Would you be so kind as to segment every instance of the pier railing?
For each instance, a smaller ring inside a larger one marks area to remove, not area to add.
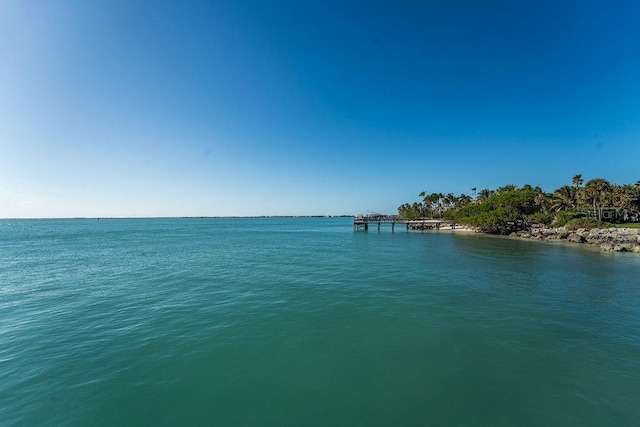
[[[362,221],[375,222],[379,221],[388,222],[390,221],[401,222],[404,220],[397,215],[373,214],[358,214],[354,216],[354,221]]]

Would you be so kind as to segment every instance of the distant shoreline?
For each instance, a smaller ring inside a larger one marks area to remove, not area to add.
[[[28,217],[0,218],[0,220],[137,220],[160,219],[241,219],[292,218],[350,218],[354,215],[342,214],[340,215],[270,215],[248,216],[152,216],[130,217],[62,217]]]

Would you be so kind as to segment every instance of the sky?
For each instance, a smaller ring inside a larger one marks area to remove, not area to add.
[[[303,215],[336,215],[368,212],[395,213],[401,203],[418,201],[418,192],[463,193],[510,184],[540,186],[549,192],[570,182],[577,173],[587,180],[601,176],[618,185],[640,181],[640,1],[348,1],[260,1],[0,0],[0,218]]]

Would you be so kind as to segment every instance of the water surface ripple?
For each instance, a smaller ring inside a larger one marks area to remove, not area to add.
[[[640,256],[604,253],[582,246],[434,232],[352,231],[349,218],[251,219],[0,220],[0,424],[52,426],[293,425],[622,426],[638,424],[640,410]]]

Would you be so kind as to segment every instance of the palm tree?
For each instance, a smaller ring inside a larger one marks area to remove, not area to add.
[[[572,180],[573,184],[573,185],[576,189],[580,187],[583,183],[582,175],[580,174],[578,174],[574,176]]]
[[[566,185],[559,188],[552,194],[551,207],[556,213],[562,210],[573,209],[576,207],[576,188]]]
[[[485,200],[490,197],[493,193],[494,192],[488,189],[483,189],[478,193],[478,197],[477,200],[481,201]]]
[[[550,200],[549,195],[544,192],[538,185],[537,187],[533,188],[535,195],[534,199],[534,203],[541,208],[541,211],[545,213],[548,212],[550,205]]]
[[[428,196],[427,196],[425,200],[429,202],[432,214],[437,210],[439,211],[440,203],[440,199],[442,198],[442,194],[440,193],[432,193]]]
[[[454,205],[456,200],[456,196],[452,193],[448,193],[444,198],[443,201],[445,205],[446,210],[452,209]]]
[[[412,205],[408,204],[410,203],[406,203],[398,207],[398,213],[400,217],[407,219],[414,219],[420,217],[420,211],[421,207],[417,202]]]
[[[611,193],[611,199],[612,205],[621,211],[626,211],[633,210],[636,203],[640,194],[640,192],[638,188],[630,184],[626,184],[621,186],[617,185],[613,185]]]
[[[428,213],[430,209],[430,205],[428,203],[428,197],[426,191],[422,191],[417,195],[422,198],[422,205],[420,210],[421,212],[421,216],[427,216]]]
[[[424,207],[422,204],[415,202],[411,205],[411,210],[414,212],[416,212],[416,217],[418,217],[425,216],[424,211]]]
[[[404,203],[397,208],[398,215],[403,218],[406,218],[408,213],[410,210],[410,206],[408,203]]]
[[[583,188],[583,194],[587,201],[591,202],[593,207],[594,216],[601,220],[601,202],[607,197],[607,193],[611,191],[611,185],[605,178],[596,178],[587,182]]]
[[[517,186],[513,184],[509,184],[502,187],[497,188],[496,191],[498,193],[509,191],[512,191],[517,189]]]
[[[471,197],[465,194],[460,194],[462,195],[458,196],[454,203],[454,207],[456,208],[464,206],[470,203],[471,203],[472,199]]]

